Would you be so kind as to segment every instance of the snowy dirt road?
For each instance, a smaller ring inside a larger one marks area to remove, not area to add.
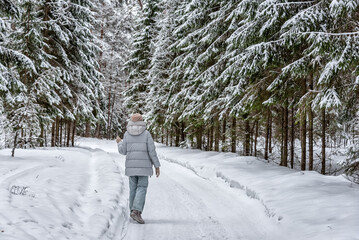
[[[147,201],[143,215],[146,222],[145,226],[130,222],[127,226],[125,239],[176,239],[180,240],[189,239],[281,239],[278,229],[278,225],[266,215],[264,207],[259,202],[250,199],[244,194],[235,189],[231,189],[225,184],[219,181],[215,182],[201,178],[189,170],[181,166],[175,164],[162,161],[162,174],[159,179],[151,178]]]
[[[141,225],[129,219],[113,239],[144,239],[148,240],[169,239],[193,240],[198,239],[243,239],[247,240],[274,239],[295,239],[290,237],[289,232],[282,229],[278,221],[268,216],[265,208],[258,200],[249,198],[244,192],[231,187],[220,179],[216,180],[204,179],[185,167],[160,159],[162,165],[161,170],[161,175],[159,178],[151,177],[149,185],[145,208],[142,215],[147,224]],[[99,148],[109,152],[112,158],[118,158],[120,169],[124,170],[124,156],[117,155],[116,150],[110,145],[92,145],[88,143],[81,143],[82,146],[86,145],[88,147]],[[128,196],[128,183],[123,184],[126,188],[126,199]],[[126,177],[125,181],[129,181]]]
[[[124,176],[125,157],[117,153],[116,144],[112,141],[104,141],[92,139],[81,139],[77,148],[68,148],[28,150],[18,150],[15,158],[10,157],[7,150],[0,151],[0,240],[45,240],[49,239],[60,240],[64,239],[79,240],[137,240],[141,239],[150,240],[172,239],[188,240],[195,239],[217,240],[228,239],[232,240],[289,239],[301,239],[291,236],[287,228],[283,229],[280,221],[269,214],[267,208],[257,199],[251,198],[245,191],[231,187],[220,178],[205,179],[183,166],[161,159],[161,177],[151,177],[143,217],[147,224],[141,225],[129,219],[128,198],[128,178]],[[13,186],[27,186],[26,194],[12,194],[11,190]]]

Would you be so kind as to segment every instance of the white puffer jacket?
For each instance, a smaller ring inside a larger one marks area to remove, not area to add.
[[[152,166],[160,167],[160,163],[156,152],[154,142],[150,133],[146,129],[146,123],[143,121],[138,121],[136,122],[130,121],[127,126],[127,130],[124,135],[124,139],[118,144],[118,150],[120,154],[126,155],[126,163],[125,176],[153,176],[153,170]]]

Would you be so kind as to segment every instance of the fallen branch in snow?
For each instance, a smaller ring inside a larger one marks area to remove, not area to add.
[[[10,193],[16,195],[27,195],[27,191],[29,187],[27,186],[19,186],[13,185],[10,189]]]

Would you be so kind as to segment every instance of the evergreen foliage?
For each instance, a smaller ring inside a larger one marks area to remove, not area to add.
[[[143,89],[139,90],[138,83],[131,84],[128,93],[133,96],[127,102],[131,111],[142,111],[146,113],[153,129],[164,142],[163,133],[172,145],[172,138],[187,134],[188,140],[192,146],[196,137],[197,146],[211,150],[214,143],[219,141],[219,135],[224,136],[222,142],[225,146],[229,127],[241,137],[237,140],[243,141],[243,153],[250,151],[254,154],[253,146],[261,134],[266,140],[266,144],[270,145],[266,151],[272,151],[271,138],[280,145],[282,158],[281,165],[287,165],[289,134],[293,140],[290,147],[294,149],[295,139],[301,138],[290,128],[301,128],[302,148],[309,143],[309,169],[313,168],[313,139],[324,139],[322,129],[329,138],[321,144],[325,147],[326,141],[337,143],[339,138],[347,144],[355,144],[358,133],[358,128],[353,121],[358,111],[358,65],[359,55],[358,2],[353,0],[337,1],[290,1],[258,0],[254,1],[240,0],[223,1],[219,0],[190,0],[188,1],[164,1],[160,4],[169,10],[160,15],[155,24],[159,31],[149,31],[145,38],[155,42],[151,49],[149,42],[138,47],[134,56],[132,61],[130,78],[138,78],[148,79]],[[231,116],[241,122],[240,127],[227,121]],[[137,29],[136,43],[140,43],[139,38],[145,27]],[[147,93],[136,99],[134,92]],[[302,159],[302,169],[307,165],[305,155]],[[322,162],[322,173],[329,169]],[[321,122],[323,112],[326,116],[325,122]],[[325,161],[326,153],[322,151],[321,156]],[[145,9],[142,16],[148,16]],[[237,141],[232,135],[232,143]],[[293,117],[293,124],[288,119]]]

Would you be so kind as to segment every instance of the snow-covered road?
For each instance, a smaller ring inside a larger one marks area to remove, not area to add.
[[[238,190],[229,188],[227,185],[219,181],[215,182],[197,176],[194,172],[176,164],[162,161],[162,173],[159,179],[151,178],[147,201],[143,215],[146,222],[145,226],[137,224],[131,221],[127,228],[127,233],[125,239],[144,239],[149,240],[161,239],[166,240],[171,239],[186,240],[195,239],[282,239],[278,235],[278,227],[271,219],[266,216],[264,207],[256,201],[249,200],[247,196]]]
[[[215,180],[208,179],[198,176],[195,172],[188,169],[175,163],[172,163],[160,158],[162,165],[160,178],[151,177],[143,217],[146,222],[145,226],[138,224],[131,220],[126,222],[122,232],[118,232],[114,239],[120,239],[119,236],[124,236],[123,239],[132,240],[132,239],[161,240],[175,239],[184,240],[206,239],[207,240],[216,239],[220,240],[225,239],[244,239],[248,240],[271,239],[288,239],[289,231],[281,230],[279,222],[268,216],[265,208],[259,201],[249,198],[244,192],[234,188],[230,188],[228,184],[219,179]],[[116,159],[117,156],[122,172],[124,168],[124,157],[118,155],[112,144],[96,145],[92,142],[83,142],[79,145],[95,148],[100,148],[108,152]],[[128,193],[128,185],[126,181],[126,198]]]
[[[359,240],[357,226],[359,219],[357,215],[359,188],[341,177],[329,177],[314,173],[304,173],[267,164],[258,160],[229,153],[219,153],[167,147],[158,144],[158,151],[161,162],[161,177],[151,177],[143,217],[147,224],[141,225],[129,220],[128,197],[128,179],[124,174],[125,157],[118,154],[114,141],[91,139],[79,139],[77,148],[48,148],[32,150],[17,150],[15,158],[10,158],[10,149],[0,150],[0,240],[7,240],[60,240],[64,239],[79,240],[136,240],[140,239],[151,240],[171,239],[190,240],[204,239],[209,240],[236,239],[251,240],[303,240],[319,240],[323,239],[342,240]],[[27,187],[23,193],[18,191],[22,187]]]

